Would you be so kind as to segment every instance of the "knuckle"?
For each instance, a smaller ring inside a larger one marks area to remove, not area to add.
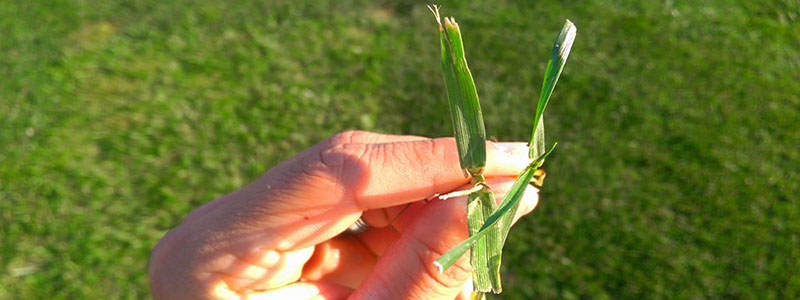
[[[327,143],[330,147],[334,147],[354,143],[359,140],[363,139],[369,136],[371,133],[365,131],[355,130],[348,130],[337,133],[333,135],[327,139]]]
[[[335,146],[320,152],[320,162],[327,167],[334,169],[346,169],[351,166],[350,164],[357,162],[364,162],[369,151],[368,152],[369,147],[367,145],[359,144],[344,144]]]
[[[352,190],[356,187],[361,185],[367,174],[364,171],[369,163],[369,146],[362,144],[345,144],[332,147],[320,152],[318,160],[317,168],[331,178],[332,181],[336,181],[347,190]]]
[[[354,135],[353,131],[342,131],[344,132],[339,132],[329,137],[326,141],[327,148],[330,148],[350,143],[352,139],[353,133]]]
[[[342,144],[337,146],[333,146],[320,152],[318,161],[320,166],[322,166],[328,169],[337,169],[343,166],[345,159],[346,155],[344,152]]]

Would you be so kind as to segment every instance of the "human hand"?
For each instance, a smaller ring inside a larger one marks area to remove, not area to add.
[[[467,237],[466,215],[466,196],[446,200],[420,201],[437,194],[451,192],[470,183],[460,168],[455,141],[451,138],[432,139],[413,136],[396,136],[356,131],[340,133],[289,159],[272,168],[251,184],[200,207],[188,215],[181,224],[166,235],[153,250],[149,268],[151,290],[156,299],[452,299],[468,294],[471,276],[468,254],[461,258],[457,264],[442,273],[432,264],[434,260]],[[487,164],[484,175],[499,200],[512,185],[514,178],[528,163],[527,148],[523,143],[489,143],[487,147]],[[535,188],[529,186],[516,217],[531,212],[539,199]],[[353,233],[346,230],[361,217],[371,226],[363,232]]]

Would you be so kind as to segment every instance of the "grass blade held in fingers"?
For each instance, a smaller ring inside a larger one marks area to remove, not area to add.
[[[472,246],[470,259],[473,269],[473,286],[475,291],[484,292],[490,292],[496,290],[500,285],[500,274],[489,267],[489,262],[491,257],[498,256],[501,249],[496,247],[499,243],[502,237],[499,231],[500,227],[490,229],[494,231],[478,241]],[[485,186],[477,192],[470,195],[468,199],[467,215],[468,217],[468,228],[470,236],[477,234],[477,233],[490,215],[496,210],[497,206],[494,193]]]
[[[429,6],[439,24],[440,34],[442,70],[454,133],[458,147],[459,157],[461,166],[467,173],[473,177],[472,183],[481,187],[477,192],[469,195],[468,200],[467,212],[468,226],[470,234],[476,233],[483,224],[486,218],[493,212],[496,205],[493,195],[485,185],[485,180],[482,174],[486,159],[485,138],[485,129],[478,96],[474,82],[466,61],[464,48],[459,27],[453,18],[441,18],[436,6]],[[471,257],[474,291],[481,292],[490,292],[494,286],[499,284],[499,274],[492,274],[488,266],[489,256],[500,238],[500,231],[496,231],[479,240],[472,247]]]
[[[454,264],[476,242],[485,235],[491,233],[493,228],[499,223],[500,219],[512,212],[516,213],[520,201],[529,183],[537,169],[541,166],[544,160],[555,148],[557,144],[554,144],[548,151],[535,160],[522,172],[495,211],[486,220],[486,221],[477,233],[471,236],[449,251],[437,259],[434,263],[441,271],[445,270]]]
[[[488,238],[484,238],[473,244],[470,254],[470,262],[473,270],[472,274],[473,280],[473,291],[487,292],[491,290],[491,284],[489,276],[488,261],[489,261],[488,252],[489,243]],[[483,208],[483,202],[481,198],[486,195],[485,188],[468,196],[467,209],[468,232],[470,236],[476,234],[484,222],[487,215]]]

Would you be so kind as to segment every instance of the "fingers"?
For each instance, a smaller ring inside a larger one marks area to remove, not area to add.
[[[189,278],[198,274],[226,274],[240,270],[235,258],[250,262],[256,265],[274,250],[281,254],[309,247],[330,239],[342,232],[361,216],[364,210],[395,206],[423,199],[437,193],[444,193],[468,182],[459,166],[457,149],[453,138],[435,139],[410,136],[393,136],[359,132],[349,132],[340,134],[289,159],[267,171],[262,177],[245,187],[204,206],[189,215],[174,232],[173,237],[162,241],[154,251],[151,266],[152,278]],[[528,164],[525,144],[501,144],[487,143],[487,163],[484,176],[514,176]],[[185,280],[185,290],[192,290],[199,283]],[[245,279],[260,279],[261,275],[247,271]],[[175,285],[163,284],[168,289]]]
[[[367,230],[356,235],[343,235],[317,245],[313,256],[305,266],[303,278],[307,280],[336,283],[341,285],[355,288],[371,273],[376,263],[375,257],[383,255],[400,237],[403,232],[427,209],[427,202],[415,202],[405,209],[397,208],[393,209],[391,216],[402,211],[402,215],[390,226],[387,224],[382,227],[372,227]],[[513,183],[515,178],[504,177],[502,178],[489,178],[488,183],[496,194],[498,203]],[[530,187],[517,210],[517,218],[529,212],[536,204],[537,197],[535,188]],[[462,295],[466,295],[468,300],[469,293],[464,294],[462,286]],[[471,291],[471,287],[467,286],[465,291]],[[463,190],[472,185],[464,185]]]
[[[261,234],[265,228],[277,228],[276,234],[264,233],[272,236],[248,240],[227,234],[219,233],[219,239],[226,239],[214,243],[251,246],[249,240],[256,240],[282,250],[289,250],[313,245],[333,237],[348,228],[364,210],[394,206],[426,198],[434,194],[448,192],[469,181],[460,169],[455,141],[451,138],[427,139],[416,137],[395,137],[370,134],[349,134],[335,137],[338,142],[324,142],[325,145],[347,141],[363,140],[368,141],[401,140],[393,142],[373,144],[350,143],[332,146],[315,154],[307,154],[303,157],[291,159],[269,171],[257,181],[238,191],[224,197],[220,206],[205,214],[197,214],[198,218],[210,221],[214,231],[239,232],[250,235]],[[488,157],[485,176],[516,176],[528,163],[526,145],[519,143],[497,145],[489,142],[487,146]]]
[[[274,289],[295,282],[301,278],[303,266],[308,262],[314,252],[313,246],[302,249],[275,254],[271,261],[254,262],[237,256],[228,256],[228,260],[220,259],[215,263],[220,264],[219,269],[224,271],[215,272],[205,281],[216,290],[229,290],[241,294],[248,294],[255,291]]]
[[[461,259],[451,268],[440,274],[438,270],[432,263],[437,257],[467,237],[465,214],[466,199],[462,197],[445,201],[436,201],[426,205],[424,210],[405,230],[398,241],[393,244],[379,260],[372,272],[350,298],[355,299],[453,299],[459,292],[461,287],[470,277],[470,267],[466,256]]]
[[[332,283],[312,282],[297,282],[277,289],[249,294],[245,297],[230,298],[233,299],[263,300],[272,299],[312,300],[332,300],[347,299],[348,295],[352,292],[352,289]]]
[[[303,279],[311,281],[335,283],[347,287],[354,288],[358,286],[372,269],[377,260],[375,255],[363,244],[354,236],[347,235],[335,238],[317,245],[313,255],[303,268]]]
[[[424,206],[417,211],[411,210],[407,212],[412,220],[403,220],[406,216],[401,217],[397,227],[402,233],[398,240],[386,248],[372,272],[352,295],[352,299],[452,299],[462,292],[464,284],[471,278],[471,270],[468,261],[468,255],[464,256],[452,267],[441,274],[433,264],[434,260],[467,238],[465,211],[466,197],[458,197],[444,201],[435,200],[427,204],[418,204]],[[528,188],[522,201],[516,218],[529,212],[535,207],[538,197],[535,188]],[[490,180],[489,184],[498,195],[498,201],[513,184],[513,178],[498,178]],[[383,241],[372,241],[379,244]]]

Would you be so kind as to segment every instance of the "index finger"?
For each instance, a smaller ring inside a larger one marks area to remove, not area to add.
[[[456,144],[454,138],[413,139],[382,143],[349,143],[339,144],[324,142],[272,168],[256,181],[197,210],[188,216],[184,223],[195,232],[204,232],[203,243],[212,245],[230,245],[242,248],[276,247],[281,250],[302,248],[329,239],[345,230],[357,220],[365,210],[387,207],[420,200],[436,194],[449,192],[470,181],[460,168]],[[484,177],[515,176],[529,164],[526,145],[522,143],[487,143],[487,160]]]
[[[320,152],[320,160],[329,174],[333,175],[332,179],[345,195],[359,210],[364,210],[387,207],[419,200],[436,194],[448,192],[471,181],[460,167],[456,144],[453,138],[430,139],[372,144],[346,144]],[[487,177],[504,176],[516,176],[530,161],[527,156],[527,146],[523,143],[497,143],[487,142],[487,163],[483,174]]]

